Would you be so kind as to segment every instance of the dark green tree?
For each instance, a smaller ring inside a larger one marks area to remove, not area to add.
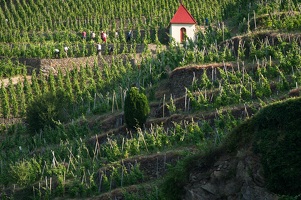
[[[63,123],[69,120],[71,111],[72,101],[70,96],[59,89],[56,93],[50,92],[44,94],[37,97],[28,105],[26,113],[26,121],[28,125],[28,130],[33,134],[37,131],[46,127],[55,127],[59,123]]]
[[[125,98],[124,111],[125,123],[126,123],[128,127],[132,128],[137,126],[141,127],[145,123],[148,116],[150,112],[150,109],[148,101],[146,96],[143,92],[142,94],[137,87],[132,87],[128,92]]]

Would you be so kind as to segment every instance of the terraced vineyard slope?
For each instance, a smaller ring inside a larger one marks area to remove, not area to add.
[[[114,1],[58,1],[11,0],[0,3],[0,75],[1,79],[0,96],[0,199],[121,199],[125,200],[142,199],[300,199],[300,132],[300,89],[301,79],[300,2],[295,0],[257,1],[231,0],[214,1],[202,0],[182,1],[198,23],[196,42],[188,40],[185,44],[176,44],[169,38],[168,31],[169,22],[179,5],[177,0],[129,1],[122,0]],[[125,100],[129,90],[134,87],[148,99],[150,111],[146,121],[142,126],[128,127],[124,120]],[[100,36],[102,31],[107,32],[107,40],[103,41]],[[127,41],[126,34],[133,30],[133,37]],[[97,44],[101,45],[101,52],[97,51]],[[65,53],[64,47],[70,47]],[[57,55],[55,49],[61,52]]]

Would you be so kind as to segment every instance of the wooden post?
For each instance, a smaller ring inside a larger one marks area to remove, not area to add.
[[[114,97],[114,93],[113,92],[112,99],[112,111],[111,111],[113,114],[114,110],[114,101],[115,101]]]
[[[224,22],[222,22],[222,28],[223,38],[223,42],[225,40],[224,31]]]
[[[186,112],[187,100],[187,88],[185,88],[185,110]]]
[[[163,119],[165,116],[165,109],[164,111],[165,103],[165,95],[164,93],[163,102]]]
[[[256,30],[257,29],[256,22],[256,14],[254,9],[253,13],[254,15],[254,29]]]
[[[248,16],[247,27],[247,31],[249,34],[250,30],[250,16],[248,12]]]

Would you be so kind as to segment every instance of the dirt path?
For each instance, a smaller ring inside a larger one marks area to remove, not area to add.
[[[20,81],[23,82],[24,80],[24,76],[19,76],[21,75],[9,78],[5,78],[0,80],[0,85],[2,85],[2,83],[5,87],[9,85],[10,81],[11,78],[12,84],[16,84]],[[31,76],[26,76],[26,78],[29,82],[31,80]]]

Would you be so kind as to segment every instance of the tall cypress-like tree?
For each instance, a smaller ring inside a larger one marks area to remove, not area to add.
[[[128,127],[132,128],[137,126],[142,127],[146,120],[150,112],[150,109],[148,101],[146,96],[143,92],[142,94],[137,87],[132,87],[128,92],[125,98],[124,113],[125,121]]]

